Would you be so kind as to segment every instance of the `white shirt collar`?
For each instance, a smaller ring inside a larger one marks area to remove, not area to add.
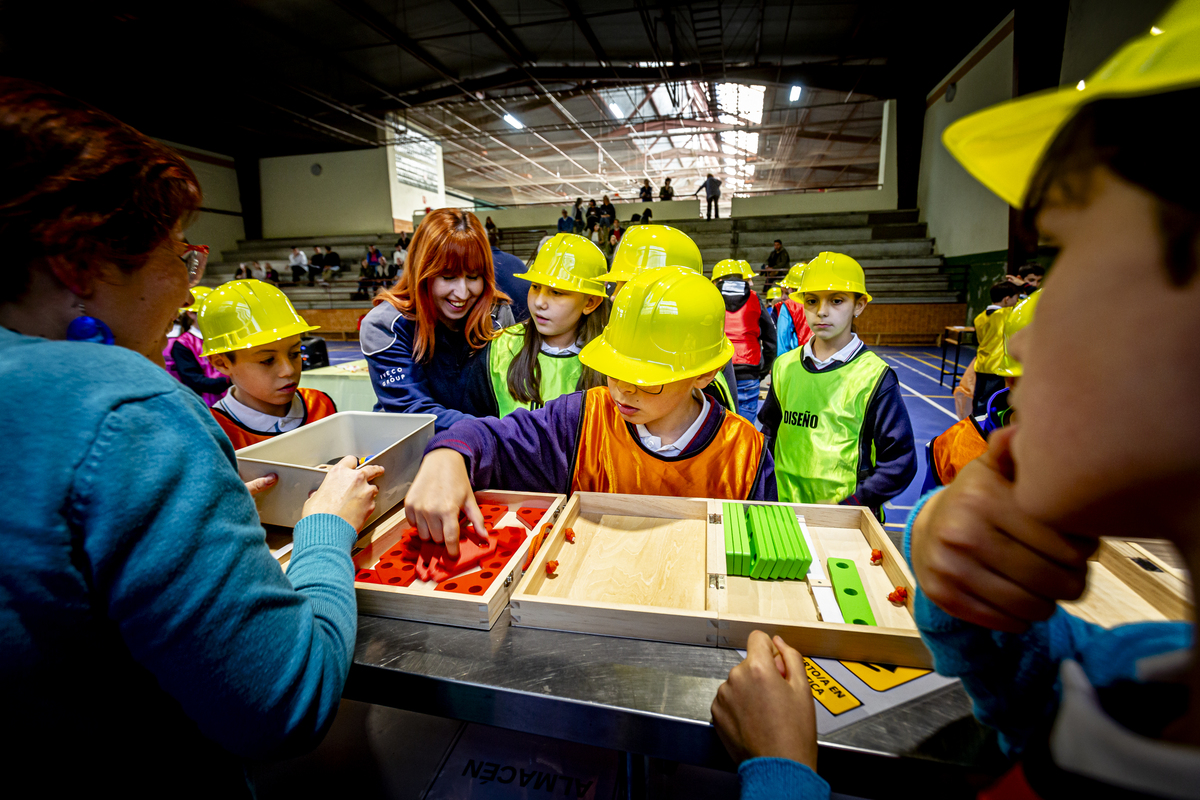
[[[856,334],[852,334],[852,338],[848,344],[825,360],[818,360],[813,353],[813,343],[814,339],[810,339],[804,346],[802,358],[810,360],[816,369],[821,370],[829,366],[835,361],[845,363],[852,359],[863,345],[862,341]]]
[[[287,415],[282,417],[265,414],[249,407],[237,400],[231,389],[215,406],[223,411],[242,426],[254,432],[265,434],[276,434],[296,429],[304,423],[305,410],[303,401],[299,394],[294,395],[291,407]]]
[[[642,444],[650,451],[667,457],[680,455],[689,445],[696,436],[707,417],[710,405],[707,395],[701,392],[702,406],[699,414],[685,432],[672,444],[664,445],[659,437],[652,435],[644,425],[636,425],[637,433]]]
[[[578,341],[562,348],[554,347],[544,342],[541,345],[541,352],[550,356],[560,356],[570,354],[579,354],[582,348]]]

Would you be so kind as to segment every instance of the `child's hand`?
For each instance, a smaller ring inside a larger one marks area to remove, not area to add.
[[[1085,588],[1088,559],[1099,541],[1063,534],[1022,513],[1016,506],[1012,479],[1014,467],[1009,446],[1016,426],[999,430],[989,439],[989,450],[960,471],[952,484],[925,504],[913,525],[911,547],[913,570],[922,591],[944,611],[967,622],[1002,631],[1023,632],[1033,621],[1044,620],[1054,613],[1057,601],[1077,599]]]
[[[476,502],[463,456],[454,450],[444,448],[431,451],[425,456],[405,500],[405,511],[408,521],[417,528],[421,539],[445,543],[448,555],[457,557],[460,534],[458,521],[461,509],[481,537],[485,530],[483,516]]]
[[[735,762],[758,757],[788,758],[816,769],[817,755],[814,702],[801,654],[777,637],[773,640],[761,631],[755,631],[749,636],[746,659],[731,671],[728,680],[719,687],[711,711],[718,734]]]
[[[366,465],[356,469],[357,458],[349,455],[330,469],[320,487],[309,498],[303,506],[303,516],[319,513],[334,514],[346,520],[358,531],[362,528],[367,518],[375,511],[375,498],[380,490],[369,482],[384,474],[384,468],[376,465]]]

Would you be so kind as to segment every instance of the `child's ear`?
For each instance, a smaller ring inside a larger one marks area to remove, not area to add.
[[[208,357],[211,365],[221,373],[227,377],[231,377],[231,365],[226,355],[222,353],[218,353]]]
[[[606,298],[594,295],[589,295],[582,313],[586,316],[595,311],[603,302]]]
[[[713,382],[719,370],[714,370],[695,377],[694,387],[702,390]]]
[[[868,304],[867,298],[859,294],[856,298],[854,313],[854,317],[858,317],[863,312]]]

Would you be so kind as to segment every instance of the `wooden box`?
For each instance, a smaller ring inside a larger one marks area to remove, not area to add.
[[[750,632],[757,629],[781,636],[805,655],[921,667],[931,667],[931,659],[918,634],[911,613],[912,577],[900,554],[869,510],[851,506],[790,505],[805,521],[814,558],[823,568],[829,556],[854,560],[878,624],[873,626],[821,621],[813,591],[825,585],[821,580],[762,581],[727,574],[721,501],[589,493],[573,494],[511,599],[513,625],[744,649]],[[909,591],[908,605],[896,607],[885,599],[899,585]],[[871,549],[882,550],[882,566],[870,565]],[[546,562],[560,562],[553,577],[546,574]],[[577,535],[574,545],[564,539],[568,527]]]
[[[507,605],[529,555],[541,542],[538,533],[544,524],[554,523],[563,508],[564,495],[495,491],[476,492],[478,503],[508,506],[508,513],[496,522],[496,527],[524,527],[515,514],[519,508],[545,509],[543,514],[520,547],[511,555],[500,569],[500,574],[481,595],[475,596],[438,590],[435,584],[417,581],[406,587],[355,581],[358,613],[489,630]],[[408,525],[402,505],[366,529],[358,540],[352,553],[357,567],[376,562],[395,545]],[[277,532],[267,540],[285,570],[291,553],[286,538]],[[482,571],[478,567],[464,574]]]
[[[1061,603],[1071,614],[1108,628],[1132,622],[1176,620],[1191,621],[1195,619],[1191,591],[1190,578],[1173,546],[1163,540],[1104,538],[1089,565],[1087,590],[1078,601]]]

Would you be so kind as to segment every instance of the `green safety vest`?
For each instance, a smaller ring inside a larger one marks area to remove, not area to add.
[[[889,366],[869,349],[836,369],[810,373],[802,362],[803,348],[797,348],[778,358],[772,367],[772,387],[783,410],[783,416],[775,441],[775,470],[780,502],[839,502],[854,493],[861,473],[864,478],[874,464],[874,445],[871,450],[871,464],[861,470],[860,460],[862,428],[869,403]]]
[[[507,376],[510,365],[524,344],[524,322],[507,328],[489,344],[489,366],[492,385],[501,417],[508,415],[518,408],[530,409],[532,404],[519,402],[509,393]],[[538,361],[541,369],[540,392],[544,403],[563,395],[576,392],[583,368],[577,354],[554,356],[539,352]]]
[[[732,392],[725,379],[722,371],[718,371],[714,380],[710,386],[714,387],[720,396],[719,398],[726,409],[736,412],[737,408],[736,393]]]

